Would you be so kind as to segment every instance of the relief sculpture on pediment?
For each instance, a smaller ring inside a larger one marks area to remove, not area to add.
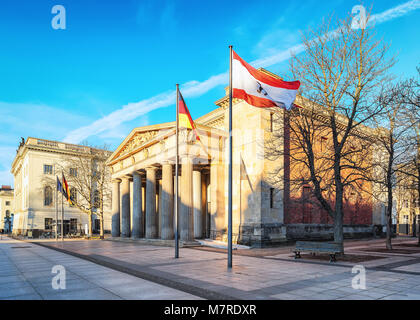
[[[156,131],[148,131],[143,133],[139,133],[134,136],[127,144],[122,150],[120,154],[121,155],[129,153],[136,149],[138,147],[142,145],[146,142],[150,140],[155,136],[157,135],[158,131],[159,130],[154,130]]]

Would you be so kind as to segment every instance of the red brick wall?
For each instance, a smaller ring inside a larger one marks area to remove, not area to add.
[[[296,175],[290,170],[298,170],[300,175],[303,170],[292,163],[293,159],[290,158],[289,153],[291,149],[290,126],[290,122],[287,114],[285,112],[284,123],[284,185],[284,222],[287,224],[294,224],[298,223],[309,224],[333,224],[333,220],[324,209],[321,208],[318,201],[312,194],[304,200],[303,193],[303,186],[296,187],[292,181]],[[372,198],[367,192],[359,191],[358,197],[350,199],[344,199],[344,212],[343,223],[349,225],[372,224]],[[364,187],[368,192],[371,185],[365,184]],[[329,203],[334,207],[334,202],[332,201]],[[306,184],[307,188],[312,186],[310,184]],[[319,149],[319,146],[314,146],[314,148]]]

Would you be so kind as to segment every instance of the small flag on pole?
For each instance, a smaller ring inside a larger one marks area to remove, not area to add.
[[[197,132],[195,124],[191,116],[180,91],[179,92],[179,127],[188,128],[188,129],[192,129],[196,137],[196,141],[200,141],[200,138]]]
[[[65,198],[66,198],[70,205],[73,205],[73,201],[72,203],[70,192],[67,181],[66,180],[64,174],[62,174],[63,188],[63,194]]]
[[[283,107],[289,110],[292,108],[298,90],[300,86],[300,82],[298,81],[287,82],[269,75],[261,71],[256,69],[247,63],[232,50],[232,80],[233,98],[243,99],[249,104],[256,107],[266,108],[278,106],[279,107]]]
[[[63,195],[63,187],[57,175],[56,179],[57,177],[57,191],[62,193]]]

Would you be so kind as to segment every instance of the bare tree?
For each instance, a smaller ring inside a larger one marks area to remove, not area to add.
[[[110,192],[110,172],[105,163],[110,154],[106,145],[100,148],[89,146],[86,142],[85,145],[89,151],[87,154],[80,151],[77,156],[69,158],[65,161],[67,168],[77,168],[75,174],[71,174],[68,179],[70,184],[74,186],[76,194],[71,194],[75,206],[88,215],[88,236],[92,235],[92,217],[95,213],[99,217],[100,225],[100,236],[102,240],[104,236],[104,203],[109,202],[111,197]]]
[[[403,116],[406,112],[405,105],[398,100],[399,85],[391,85],[384,88],[378,98],[378,102],[383,106],[383,112],[374,117],[377,131],[374,143],[374,148],[376,148],[375,156],[373,159],[373,171],[371,175],[368,174],[367,179],[378,186],[379,190],[374,190],[373,195],[377,200],[381,201],[384,193],[386,196],[386,248],[392,251],[392,215],[394,200],[394,194],[398,185],[402,186],[403,180],[398,172],[403,166],[403,160],[408,150],[406,135],[406,128]]]
[[[358,198],[363,198],[363,189],[359,186],[364,183],[364,174],[359,173],[372,169],[371,158],[371,143],[373,132],[367,127],[372,121],[374,116],[380,113],[383,107],[374,99],[381,83],[388,81],[387,71],[394,63],[394,59],[386,59],[387,46],[377,39],[371,29],[351,29],[351,15],[347,20],[334,22],[331,18],[323,22],[318,29],[309,31],[302,36],[305,49],[304,53],[292,56],[290,68],[292,77],[301,81],[301,96],[296,101],[301,108],[295,108],[286,116],[290,121],[289,150],[269,147],[272,158],[287,154],[290,159],[290,185],[299,180],[312,186],[313,194],[319,205],[334,220],[334,242],[343,243],[343,202],[346,196],[353,197],[358,194]],[[273,133],[273,145],[285,136],[284,130]],[[293,171],[299,175],[292,177]]]
[[[404,165],[400,169],[401,174],[405,175],[412,183],[409,184],[410,188],[413,192],[414,196],[413,207],[420,207],[420,84],[419,80],[420,76],[420,66],[417,69],[417,76],[402,82],[398,85],[397,92],[397,98],[399,102],[406,105],[406,110],[404,114],[405,128],[408,139],[409,150],[406,154]],[[418,237],[418,243],[420,246],[420,231]],[[414,214],[414,222],[416,218],[415,213]],[[412,226],[415,227],[415,222]]]

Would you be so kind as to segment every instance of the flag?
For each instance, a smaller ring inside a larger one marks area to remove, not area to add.
[[[276,78],[256,69],[250,65],[241,58],[233,50],[232,69],[232,88],[233,98],[237,98],[245,100],[250,105],[257,107],[265,108],[278,106],[279,107],[284,107],[288,110],[291,109],[300,85],[299,81],[288,82]]]
[[[57,177],[57,191],[63,193],[63,188],[61,183],[57,175],[56,179]]]
[[[62,174],[63,188],[63,192],[64,190],[63,194],[65,198],[66,198],[70,205],[72,205],[73,204],[71,198],[69,189],[68,184],[65,178],[64,174]]]
[[[200,141],[200,138],[197,132],[196,127],[192,119],[188,109],[182,96],[181,92],[179,92],[179,126],[185,128],[192,129],[196,137],[196,140]]]

